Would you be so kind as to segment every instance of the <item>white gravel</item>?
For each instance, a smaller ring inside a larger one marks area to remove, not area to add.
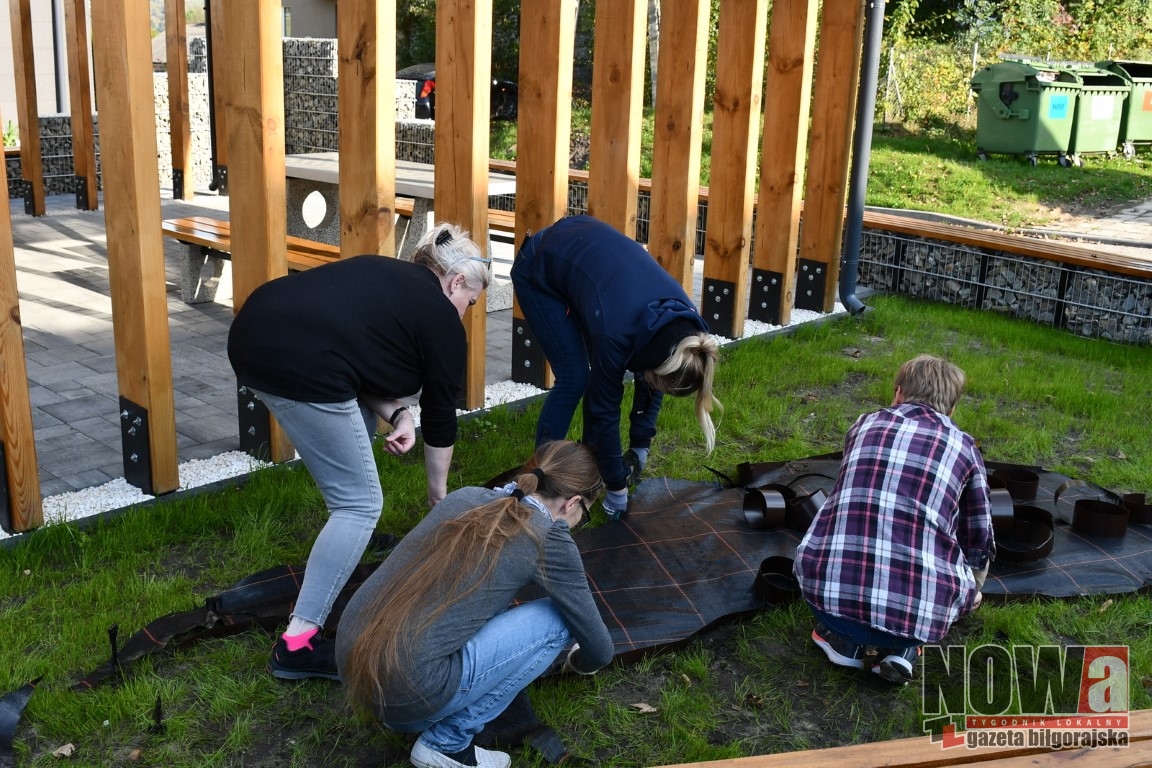
[[[154,498],[120,478],[105,484],[45,498],[42,503],[45,525],[79,519],[130,506]],[[239,476],[270,465],[240,451],[231,451],[206,459],[192,460],[179,465],[180,491],[186,490]],[[485,408],[529,398],[545,391],[533,386],[507,381],[487,385],[485,395]],[[743,339],[761,335],[782,327],[746,319]],[[806,310],[793,310],[790,327],[823,318],[824,314]],[[846,309],[837,302],[832,314],[842,314]],[[411,410],[419,425],[419,407],[414,405]],[[716,337],[722,344],[730,342],[726,337]],[[9,535],[0,530],[0,540]]]

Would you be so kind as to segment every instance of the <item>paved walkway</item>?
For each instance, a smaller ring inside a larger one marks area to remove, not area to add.
[[[27,364],[42,495],[46,497],[101,485],[124,476],[118,415],[119,393],[116,374],[104,217],[104,211],[78,212],[71,196],[55,196],[48,199],[48,215],[36,218],[25,215],[22,201],[12,201],[11,212]],[[228,267],[213,303],[187,305],[180,298],[178,260],[184,246],[164,238],[179,460],[203,459],[239,449],[235,377],[226,356],[226,337],[233,313]],[[511,309],[488,313],[487,383],[511,378]],[[220,215],[228,199],[205,195],[191,203],[164,199],[162,216]],[[495,246],[497,284],[506,285],[511,259],[511,246]],[[510,291],[497,289],[493,294],[510,296]]]
[[[98,486],[123,477],[118,402],[103,211],[77,212],[71,196],[57,196],[48,200],[49,215],[37,219],[24,214],[22,201],[12,201],[11,212],[29,379],[42,493],[45,497]],[[226,335],[232,316],[231,285],[223,279],[216,302],[189,306],[180,300],[178,261],[182,246],[165,238],[172,358],[180,462],[214,456],[238,449],[235,383],[225,352]],[[1103,246],[1152,259],[1152,249],[1137,246],[1152,243],[1152,200],[1103,220],[1076,219],[1047,230],[1104,239]],[[489,384],[510,379],[511,311],[500,309],[488,313],[487,380]],[[162,216],[219,215],[228,199],[203,195],[191,203],[164,199]],[[505,306],[509,295],[506,283],[512,255],[510,246],[494,244],[498,288],[491,293]]]

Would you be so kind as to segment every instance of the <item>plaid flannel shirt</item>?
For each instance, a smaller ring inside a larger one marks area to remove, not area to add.
[[[986,470],[972,437],[958,428],[950,418],[922,404],[906,403],[861,416],[848,432],[839,475],[827,499],[798,547],[794,569],[806,601],[829,614],[895,635],[930,642],[938,641],[959,617],[971,611],[976,592],[973,570],[984,569],[995,553]]]

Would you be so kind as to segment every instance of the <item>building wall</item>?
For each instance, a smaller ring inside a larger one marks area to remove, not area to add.
[[[283,0],[282,7],[286,15],[290,15],[290,30],[285,30],[285,37],[336,38],[336,0]]]
[[[30,4],[33,38],[33,51],[37,81],[36,95],[40,115],[49,115],[68,110],[66,61],[61,77],[65,84],[63,90],[64,105],[57,105],[56,82],[56,62],[54,53],[52,13],[59,0],[33,0]],[[0,127],[10,122],[17,123],[17,111],[10,11],[8,1],[0,4],[0,122]]]

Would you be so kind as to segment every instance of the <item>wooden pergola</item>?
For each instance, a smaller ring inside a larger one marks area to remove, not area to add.
[[[823,0],[774,0],[770,22],[763,0],[724,0],[720,15],[702,311],[717,334],[739,338],[751,304],[776,323],[788,323],[793,306],[829,312],[835,301],[865,11],[865,0]],[[101,163],[126,477],[152,495],[178,489],[175,412],[170,356],[147,0],[102,0],[91,3],[93,62],[101,139]],[[281,0],[211,1],[218,156],[227,158],[235,309],[260,284],[287,273]],[[395,166],[395,4],[365,1],[339,3],[338,36],[341,255],[394,254]],[[649,250],[691,293],[699,185],[709,2],[705,0],[663,0],[659,51]],[[492,0],[440,0],[437,9],[436,177],[435,215],[474,232],[486,232]],[[515,242],[566,214],[576,0],[523,0],[522,9]],[[647,2],[614,0],[596,4],[588,210],[630,236],[636,235]],[[9,530],[23,531],[43,524],[7,199],[4,186],[0,225],[0,440]],[[92,141],[86,0],[66,0],[67,41],[79,207],[96,208],[96,163]],[[44,214],[28,0],[10,0],[27,211]],[[183,0],[166,0],[173,167],[191,172]],[[486,313],[470,310],[465,318],[469,347],[465,407],[483,406]],[[282,432],[270,422],[270,458],[285,461],[294,454]],[[534,347],[514,346],[514,357],[534,354]],[[190,184],[176,185],[177,196],[190,196]],[[513,326],[525,327],[517,306]]]

